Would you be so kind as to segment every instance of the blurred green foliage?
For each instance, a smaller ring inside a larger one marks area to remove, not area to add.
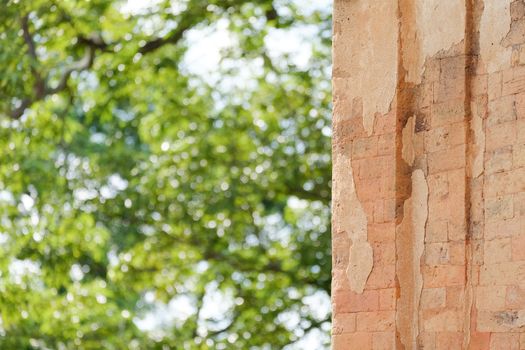
[[[128,10],[124,1],[98,0],[6,0],[0,6],[0,155],[0,349],[279,349],[295,343],[310,333],[323,343],[328,338],[330,315],[327,304],[330,287],[330,64],[330,8],[307,11],[298,2],[271,0],[246,1],[220,0],[138,1],[141,11]],[[221,22],[233,44],[223,47],[213,78],[196,74],[187,58],[192,46],[191,33],[216,33]],[[313,29],[315,38],[308,45],[307,64],[298,64],[291,53],[272,52],[268,37],[286,40],[288,33]]]

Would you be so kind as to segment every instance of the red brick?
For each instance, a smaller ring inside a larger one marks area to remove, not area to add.
[[[487,128],[490,128],[497,124],[511,121],[516,120],[516,113],[515,98],[512,94],[489,102],[488,105],[488,109]]]
[[[373,202],[373,222],[376,223],[381,223],[385,222],[384,217],[384,201],[382,200],[377,200]]]
[[[395,332],[374,332],[372,336],[372,350],[391,350],[395,349]]]
[[[502,172],[510,170],[513,166],[513,153],[512,146],[505,146],[485,153],[485,173],[490,174]]]
[[[517,261],[521,260],[525,260],[525,232],[524,232],[518,236],[513,236],[512,239],[512,260]]]
[[[377,242],[372,244],[373,248],[373,252],[374,265],[394,265],[396,260],[396,247],[394,242]]]
[[[448,239],[448,226],[446,220],[441,220],[437,221],[431,221],[427,222],[425,241],[430,243],[435,242],[446,242]]]
[[[352,146],[352,159],[356,159],[367,158],[373,157],[377,155],[377,136],[371,136],[373,137],[362,138],[358,138],[353,141]]]
[[[371,349],[372,345],[372,333],[364,332],[355,332],[357,333],[352,333],[337,335],[332,335],[332,345],[334,349],[357,349],[355,350],[364,349]]]
[[[490,350],[490,333],[475,332],[471,334],[470,342],[469,345],[468,350]]]
[[[457,99],[465,95],[465,58],[460,56],[461,57],[449,57],[441,60],[441,69],[440,80],[434,84],[434,102],[439,102]]]
[[[394,288],[389,288],[387,289],[383,289],[379,290],[379,302],[380,310],[394,310],[396,305],[396,289]]]
[[[465,131],[465,123],[461,122],[434,128],[428,131],[425,136],[425,152],[433,152],[441,150],[448,149],[452,146],[459,145],[465,143],[466,132]]]
[[[522,94],[518,94],[515,96],[516,102],[516,106],[517,118],[520,119],[525,119],[525,93],[520,93]]]
[[[383,208],[384,222],[387,222],[392,221],[395,219],[396,211],[396,200],[394,199],[385,199],[383,202]]]
[[[487,197],[492,197],[521,192],[525,191],[525,168],[520,168],[509,171],[500,173],[493,174],[487,177],[485,186],[486,192],[485,192]]]
[[[457,285],[455,286],[447,286],[446,289],[446,307],[449,308],[455,308],[460,309],[464,306],[465,300],[465,289],[464,285]]]
[[[421,330],[420,329],[418,342],[419,348],[420,349],[435,349],[436,347],[436,333],[434,332],[428,332]]]
[[[378,178],[383,177],[389,173],[393,174],[394,168],[394,158],[391,156],[378,156],[378,157],[356,160],[353,161],[353,165],[356,173],[359,178],[363,179]]]
[[[389,113],[388,113],[383,116],[376,117],[375,120],[374,128],[375,134],[379,135],[383,135],[395,131],[396,120],[395,113],[391,112]]]
[[[485,142],[486,150],[489,151],[511,145],[516,142],[517,138],[517,134],[516,129],[517,124],[515,121],[511,121],[495,125],[491,127],[486,129],[486,137]]]
[[[512,260],[511,255],[511,238],[500,238],[502,239],[486,240],[484,246],[484,262],[487,264],[507,262]]]
[[[517,141],[518,142],[522,144],[525,143],[525,120],[523,119],[521,119],[516,122]]]
[[[484,74],[485,75],[476,75],[472,77],[471,78],[472,96],[481,96],[486,94],[488,89],[488,75]]]
[[[510,77],[504,77],[502,88],[502,95],[507,96],[505,95],[517,94],[525,92],[525,76],[515,76],[515,74],[512,78]]]
[[[492,333],[490,343],[490,350],[519,350],[519,335],[511,333]]]
[[[449,243],[431,243],[425,245],[425,263],[430,266],[445,265],[463,265],[465,262],[465,247],[464,243],[460,242],[451,242]]]
[[[390,132],[379,136],[378,139],[377,151],[378,155],[394,155],[395,153],[395,134],[394,132]]]
[[[425,288],[434,288],[446,286],[463,285],[465,281],[465,268],[462,266],[457,266],[449,265],[443,266],[426,267],[423,267],[424,285]]]
[[[390,288],[395,286],[395,265],[374,265],[367,282],[367,287],[373,289],[379,289]]]
[[[503,286],[478,286],[475,291],[476,295],[476,308],[479,310],[493,310],[491,311],[504,310],[505,308],[507,287]]]
[[[458,332],[462,329],[463,321],[461,309],[458,310],[450,309],[437,310],[433,309],[423,310],[423,323],[425,331],[442,332]]]
[[[430,309],[441,308],[445,306],[446,302],[446,288],[426,288],[422,290],[421,296],[420,307],[423,309]]]
[[[395,239],[395,222],[385,222],[387,223],[375,224],[368,224],[368,242],[393,242]]]
[[[461,168],[465,167],[465,145],[458,145],[445,150],[434,152],[428,154],[428,160],[429,172],[432,174],[444,171]]]
[[[333,316],[333,321],[332,330],[332,334],[343,334],[355,332],[356,328],[356,313],[339,313]]]
[[[512,285],[518,281],[522,281],[525,280],[525,262],[521,261],[516,262],[508,262],[493,264],[487,264],[481,267],[480,274],[480,284],[485,285],[491,286],[500,285]]]
[[[525,309],[525,286],[511,285],[506,288],[506,292],[505,307],[512,309]]]
[[[512,149],[512,164],[513,168],[516,168],[525,167],[525,145],[514,145]]]
[[[383,178],[379,177],[374,178],[366,177],[360,177],[354,176],[355,185],[358,198],[361,202],[372,201],[379,199],[387,198],[384,187],[383,182]]]
[[[489,100],[493,100],[502,96],[502,74],[503,73],[499,72],[493,74],[489,74],[488,79],[488,92]]]
[[[357,331],[371,331],[375,332],[388,331],[394,331],[395,323],[395,311],[391,310],[387,311],[383,311],[361,312],[357,313]]]
[[[438,104],[433,104],[431,112],[431,123],[432,127],[436,127],[464,121],[465,115],[465,109],[464,98],[459,98],[459,99],[448,101],[443,102]]]
[[[436,349],[450,350],[455,349],[461,349],[463,345],[463,332],[439,332],[436,336]]]
[[[358,294],[349,290],[344,290],[342,291],[335,291],[333,298],[335,304],[333,307],[336,314],[339,312],[348,313],[366,311],[373,311],[379,309],[379,292],[376,290],[365,290],[362,294]]]
[[[501,238],[510,237],[518,235],[522,232],[522,226],[521,222],[519,218],[515,218],[507,220],[501,220],[492,222],[488,222],[485,226],[485,239],[490,240],[497,238]]]

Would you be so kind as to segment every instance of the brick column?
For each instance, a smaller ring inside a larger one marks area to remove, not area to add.
[[[334,349],[348,349],[351,345],[357,349],[388,348],[395,343],[396,257],[395,237],[396,233],[396,88],[398,84],[398,10],[396,1],[336,1],[334,8],[333,94],[334,98],[333,177],[333,345]]]
[[[334,349],[525,349],[525,291],[525,2],[504,0],[388,0],[382,1],[336,0],[334,6],[333,92],[334,96],[333,127],[333,345]]]

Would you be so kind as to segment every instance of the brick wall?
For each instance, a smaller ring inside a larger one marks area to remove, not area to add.
[[[333,92],[334,96],[333,127],[333,284],[333,349],[525,349],[525,1],[495,0],[334,0]]]

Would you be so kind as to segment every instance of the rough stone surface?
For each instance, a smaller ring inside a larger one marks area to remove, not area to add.
[[[334,0],[333,77],[334,110],[333,115],[333,278],[332,293],[333,315],[333,349],[469,349],[474,350],[525,349],[525,0]]]

